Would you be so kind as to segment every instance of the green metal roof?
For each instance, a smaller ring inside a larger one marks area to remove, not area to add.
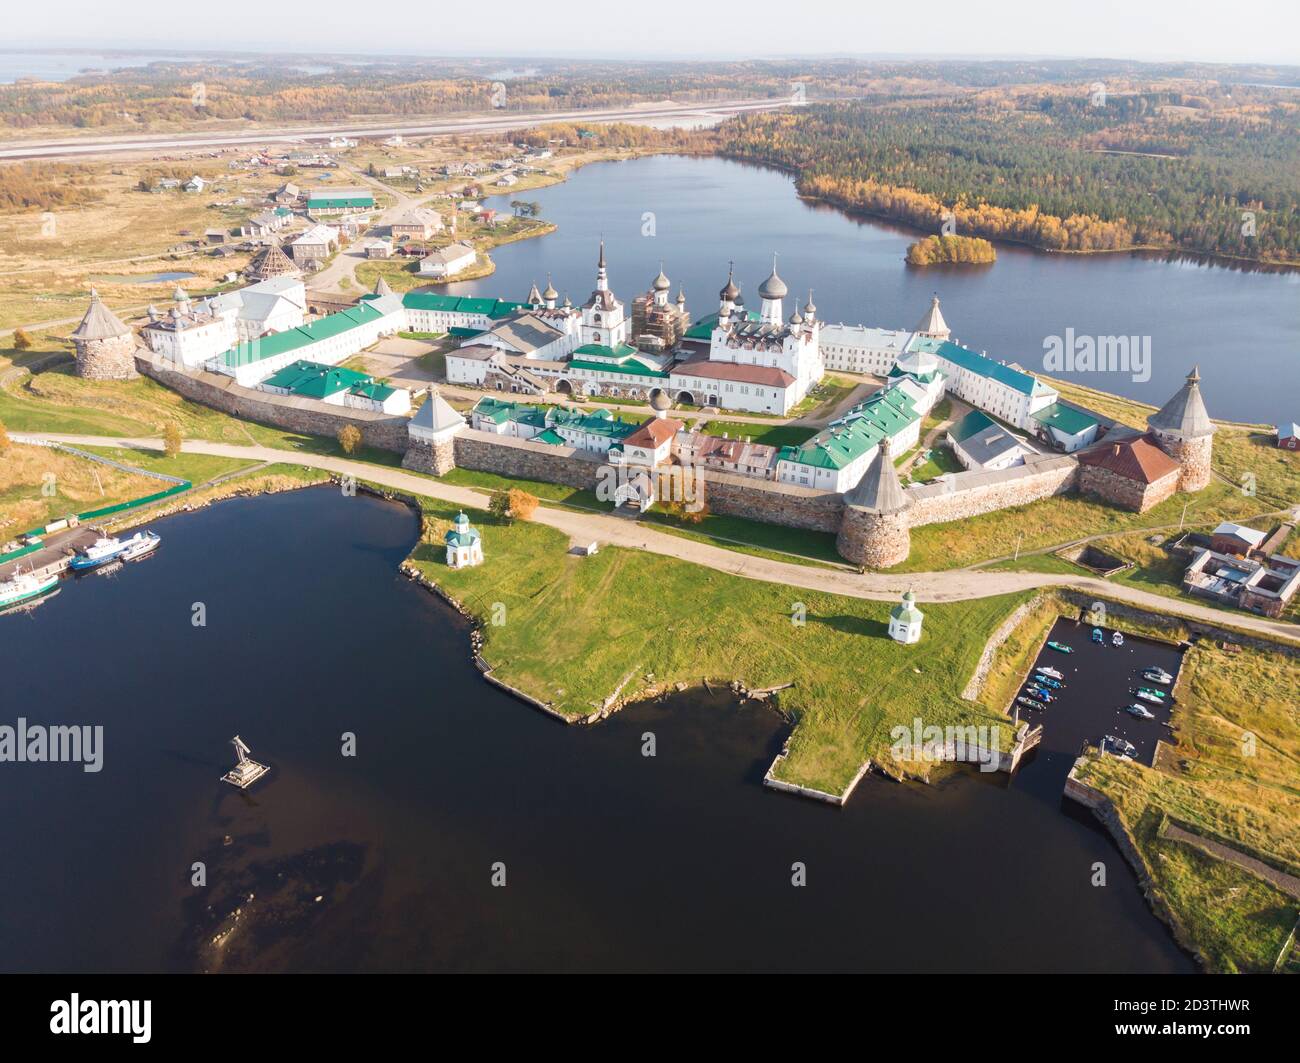
[[[866,453],[887,436],[892,437],[920,417],[911,401],[898,387],[887,387],[857,406],[838,423],[830,426],[799,446],[784,446],[779,450],[778,459],[821,468],[841,469]]]
[[[620,362],[607,362],[591,361],[579,358],[574,358],[568,364],[569,369],[581,369],[605,374],[618,373],[662,379],[668,378],[669,373],[653,369],[638,360],[630,359]]]
[[[607,409],[597,409],[589,412],[565,407],[555,407],[548,412],[546,420],[552,429],[566,429],[590,434],[622,439],[636,431],[640,424],[626,422],[613,416]]]
[[[1034,419],[1046,426],[1068,435],[1079,435],[1091,428],[1099,426],[1100,421],[1081,411],[1055,402],[1032,415]]]
[[[719,314],[715,312],[699,319],[684,332],[684,338],[702,340],[711,340],[712,332],[717,326]],[[759,320],[760,315],[755,311],[747,311],[744,316],[746,320],[753,321]],[[740,315],[733,314],[733,320]]]
[[[993,379],[1026,395],[1032,395],[1040,385],[1032,375],[1012,368],[950,341],[944,341],[933,347],[922,345],[922,341],[916,341],[908,348],[928,350],[937,356],[971,372]]]
[[[477,328],[458,326],[453,326],[448,329],[448,333],[453,336],[460,338],[469,338],[479,336],[483,334],[483,330]]]
[[[224,353],[221,358],[226,367],[235,368],[255,364],[268,358],[292,352],[382,318],[384,314],[367,303],[359,303],[340,312],[323,317],[306,325],[237,345]]]
[[[978,410],[972,410],[949,429],[949,433],[956,442],[960,443],[982,431],[996,424],[988,415]]]
[[[534,441],[554,445],[567,445],[567,441],[554,430],[549,428],[533,437]]]
[[[368,380],[363,383],[359,383],[350,388],[351,393],[379,402],[385,401],[395,393],[395,389],[372,380]]]
[[[528,403],[518,403],[484,396],[475,405],[472,412],[497,424],[513,421],[537,427],[543,427],[546,423],[546,411],[537,405]]]
[[[308,192],[307,199],[308,209],[329,209],[374,208],[375,202],[373,195],[349,196],[332,196],[329,189],[316,189]]]
[[[617,360],[621,360],[633,357],[637,354],[637,348],[628,343],[624,342],[615,347],[597,344],[583,344],[574,351],[574,355],[584,355],[590,358]]]
[[[456,296],[427,292],[409,291],[402,296],[402,303],[406,308],[438,312],[459,313],[485,316],[494,319],[504,318],[521,309],[525,304],[499,299]]]

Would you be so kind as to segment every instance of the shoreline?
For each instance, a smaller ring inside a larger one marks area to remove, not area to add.
[[[1207,265],[1215,265],[1225,268],[1235,265],[1246,267],[1243,272],[1253,272],[1286,274],[1300,272],[1300,261],[1275,261],[1169,246],[1135,244],[1119,248],[1073,249],[1046,248],[1028,241],[1005,236],[988,236],[977,232],[965,234],[987,240],[996,247],[1003,245],[1049,255],[1100,256],[1128,254],[1151,259],[1177,256]],[[803,192],[798,185],[802,171],[765,159],[732,154],[720,149],[712,153],[716,157],[777,171],[792,178],[796,198],[806,203],[830,207],[849,217],[861,217],[882,221],[923,237],[936,234],[930,230],[919,227],[913,222],[838,199]],[[990,267],[997,262],[977,264]],[[899,186],[909,191],[917,191],[906,186]]]

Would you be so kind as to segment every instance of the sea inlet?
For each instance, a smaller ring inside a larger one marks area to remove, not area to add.
[[[1060,799],[1072,752],[1046,740],[1012,780],[960,768],[932,787],[867,778],[843,810],[765,790],[760,779],[788,733],[770,707],[695,692],[630,707],[595,727],[566,727],[486,684],[469,661],[468,623],[397,570],[418,537],[418,518],[405,507],[324,487],[218,505],[154,522],[165,542],[154,556],[108,577],[86,576],[28,614],[0,618],[6,723],[103,725],[103,770],[92,775],[71,764],[1,765],[0,966],[9,971],[371,971],[464,970],[1189,971],[1194,967],[1146,905],[1132,874],[1107,834]],[[221,783],[238,733],[273,771],[246,793]],[[644,732],[655,732],[657,756],[642,757]],[[1107,885],[1092,886],[1096,862],[1107,865]],[[806,886],[792,886],[793,864],[806,866]],[[206,625],[194,627],[194,603],[205,604]]]

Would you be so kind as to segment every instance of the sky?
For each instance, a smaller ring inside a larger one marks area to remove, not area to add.
[[[40,4],[9,4],[3,47],[129,47],[390,53],[467,56],[529,56],[631,58],[756,58],[786,55],[862,55],[1063,56],[1300,64],[1300,0],[987,0],[932,0],[924,3],[872,0],[740,0],[739,4],[676,0],[498,0],[479,6],[423,0],[390,0],[368,7],[353,0],[312,0],[306,5],[267,4],[262,0],[221,0],[201,7],[165,0],[59,0],[57,20]]]

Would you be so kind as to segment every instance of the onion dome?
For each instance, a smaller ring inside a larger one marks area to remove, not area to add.
[[[801,325],[804,320],[797,307],[796,308],[789,317],[789,323],[792,325]]]
[[[662,390],[657,390],[650,401],[651,408],[658,412],[664,412],[671,408],[673,402],[666,392]]]
[[[808,299],[803,309],[803,313],[805,317],[809,317],[816,313],[816,308],[813,302],[812,291],[810,288],[809,292]]]
[[[740,290],[734,281],[734,265],[729,270],[727,282],[719,293],[720,300],[734,302],[740,294]]]
[[[191,299],[181,286],[177,283],[173,295],[173,300],[178,303],[186,303]]]
[[[737,293],[732,301],[736,308],[742,308],[745,306],[743,295],[738,289]]]
[[[550,276],[548,274],[548,281],[546,289],[542,293],[543,299],[547,301],[553,301],[558,298],[559,293],[554,288],[551,282]]]
[[[766,300],[783,299],[788,293],[788,288],[777,272],[774,257],[772,273],[762,284],[759,289],[759,296]]]
[[[686,301],[686,297],[684,292],[684,288],[679,287],[679,289],[676,301],[679,305],[684,305]]]
[[[662,264],[659,272],[652,282],[652,288],[656,291],[668,291],[672,284],[663,271]]]

